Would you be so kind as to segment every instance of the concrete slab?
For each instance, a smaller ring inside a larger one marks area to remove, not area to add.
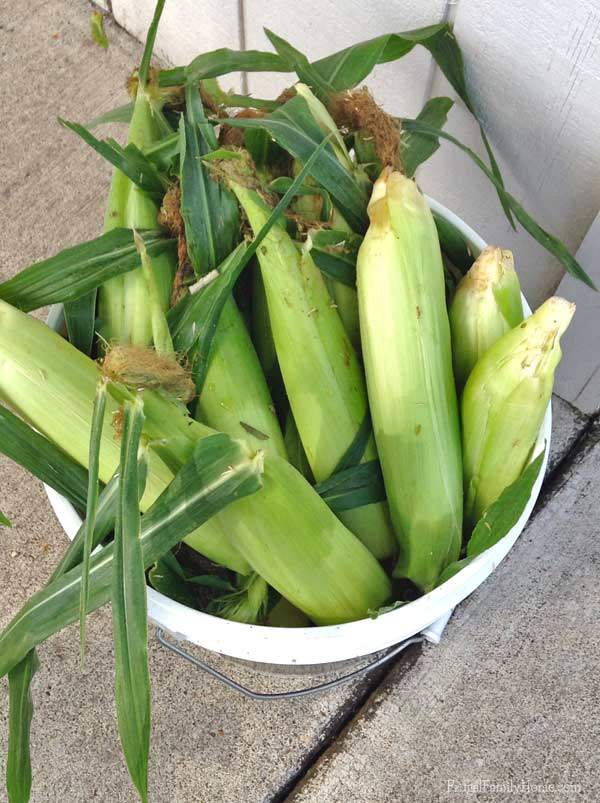
[[[439,647],[426,647],[422,657],[408,672],[394,671],[290,798],[295,803],[334,801],[349,803],[416,801],[600,800],[600,773],[598,766],[600,683],[597,663],[600,644],[598,565],[600,561],[598,502],[600,491],[600,430],[598,426],[573,464],[560,476],[558,485],[496,573],[457,610]]]
[[[569,403],[558,396],[554,395],[552,399],[552,413],[553,419],[551,448],[548,463],[547,472],[548,476],[556,469],[560,462],[571,450],[581,436],[590,418]]]

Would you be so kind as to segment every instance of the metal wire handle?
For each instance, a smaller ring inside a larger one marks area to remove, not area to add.
[[[248,688],[199,659],[195,657],[178,645],[168,640],[162,628],[157,628],[156,633],[158,641],[166,648],[188,661],[196,668],[205,672],[234,690],[253,700],[269,700],[290,699],[322,692],[333,689],[382,665],[405,650],[408,646],[425,641],[422,633],[407,639],[391,648],[387,653],[362,667],[338,678],[310,687],[282,692],[258,692]]]

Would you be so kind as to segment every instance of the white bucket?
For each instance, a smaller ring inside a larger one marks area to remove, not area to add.
[[[522,515],[510,532],[496,545],[479,556],[440,587],[401,608],[371,619],[333,626],[298,628],[277,628],[242,624],[218,618],[187,607],[163,595],[148,587],[148,614],[151,621],[177,638],[227,656],[258,663],[289,666],[331,664],[345,661],[381,651],[422,632],[432,641],[438,641],[452,610],[488,577],[511,549],[530,516],[540,491],[546,467],[551,437],[551,408],[549,404],[533,454],[537,456],[546,443],[544,463]],[[48,498],[68,537],[72,540],[83,522],[67,500],[46,486]],[[487,244],[458,217],[434,200],[428,199],[431,209],[457,227],[465,237],[476,256]],[[62,325],[62,307],[54,307],[49,315],[48,324],[56,329]],[[523,297],[525,313],[530,315],[531,311]]]

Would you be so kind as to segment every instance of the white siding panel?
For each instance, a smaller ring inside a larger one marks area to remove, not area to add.
[[[347,0],[343,3],[338,0],[273,0],[267,3],[260,0],[244,0],[246,39],[246,48],[253,49],[273,50],[262,28],[267,27],[307,54],[310,60],[315,60],[355,43],[387,33],[399,32],[441,21],[446,4],[444,0],[405,0],[375,0],[368,2],[361,0]],[[375,98],[388,112],[408,115],[415,115],[423,105],[430,72],[431,56],[422,48],[418,46],[407,56],[397,62],[377,67],[367,82]],[[248,75],[249,89],[257,97],[273,97],[294,81],[291,75],[273,76],[259,73]]]
[[[464,53],[469,86],[494,146],[509,189],[537,221],[563,239],[571,249],[576,250],[600,206],[600,149],[597,136],[600,120],[600,2],[587,0],[549,0],[500,3],[490,0],[460,0],[454,30]],[[524,290],[535,305],[555,289],[563,273],[561,265],[531,241],[527,233],[513,234],[505,222],[493,189],[479,171],[453,146],[447,143],[421,172],[421,182],[427,191],[461,215],[487,239],[513,249],[522,274]],[[464,109],[456,108],[451,115],[448,130],[482,153],[476,127]],[[443,77],[436,76],[433,94],[448,94],[448,86]]]
[[[187,64],[200,53],[224,47],[240,49],[241,43],[237,0],[167,0],[158,30],[155,48],[155,56],[164,63],[175,65]],[[155,8],[155,0],[112,0],[112,10],[117,22],[137,38],[144,41]],[[221,79],[223,88],[241,90],[240,74],[235,73]]]
[[[563,358],[557,371],[556,392],[583,411],[589,413],[597,411],[600,407],[600,294],[594,292],[567,274],[559,285],[557,293],[577,303],[576,315],[562,340]],[[600,213],[599,213],[577,253],[578,260],[600,288]]]

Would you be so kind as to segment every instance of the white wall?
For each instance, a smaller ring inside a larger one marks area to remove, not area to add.
[[[222,46],[271,49],[262,29],[268,26],[314,59],[358,41],[388,32],[398,32],[450,18],[464,55],[469,87],[494,147],[509,189],[541,224],[559,236],[575,253],[600,208],[600,0],[370,0],[168,0],[157,42],[157,55],[173,63],[186,63],[197,53]],[[523,231],[513,233],[504,217],[493,189],[474,165],[448,142],[421,170],[418,178],[426,191],[461,215],[487,240],[513,249],[524,289],[533,307],[555,290],[563,276],[562,266]],[[425,50],[418,48],[401,61],[376,68],[368,82],[377,100],[389,111],[408,116],[415,115],[429,96],[453,93]],[[138,37],[143,37],[151,16],[155,0],[111,0],[116,20]],[[459,101],[449,117],[448,130],[483,155],[477,127]],[[289,76],[247,75],[247,87],[256,96],[274,96],[289,83]],[[575,340],[581,332],[597,339],[598,325],[585,314],[574,324]],[[225,88],[242,86],[240,76],[230,76],[223,80]]]

